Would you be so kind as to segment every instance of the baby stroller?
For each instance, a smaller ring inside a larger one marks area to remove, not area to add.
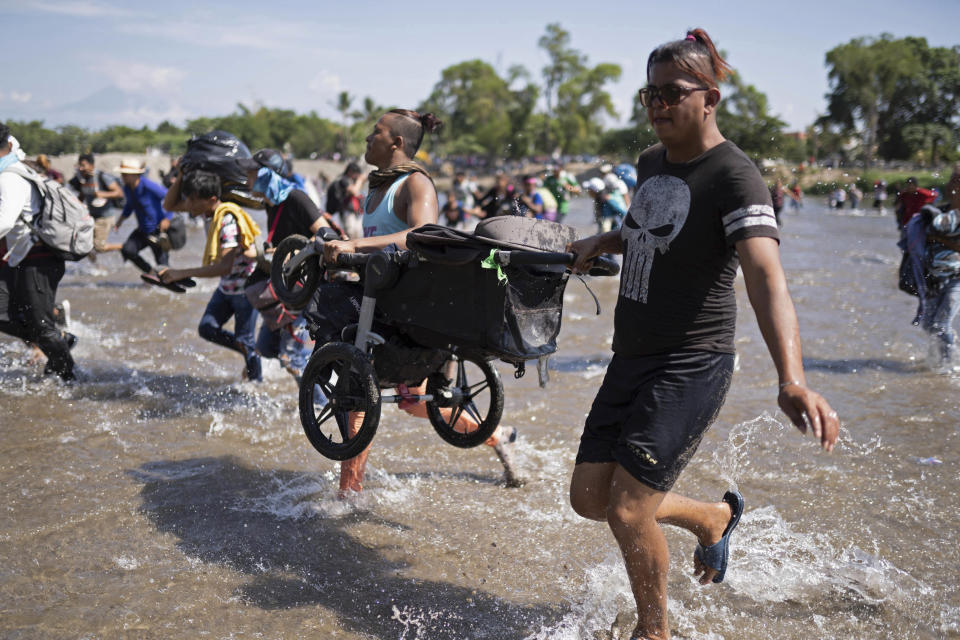
[[[473,235],[438,225],[425,225],[407,234],[407,249],[366,254],[341,254],[335,266],[362,269],[363,296],[358,323],[344,328],[340,341],[330,341],[314,351],[303,373],[299,394],[301,423],[312,445],[329,459],[344,460],[356,456],[370,443],[378,427],[382,403],[424,402],[430,423],[445,441],[459,447],[474,447],[486,441],[499,425],[504,403],[503,381],[491,362],[497,358],[516,366],[516,378],[523,375],[525,362],[554,354],[561,321],[563,294],[575,255],[564,251],[577,232],[567,225],[507,215],[480,222]],[[293,235],[279,244],[273,257],[271,279],[278,297],[293,308],[304,307],[323,277],[322,240]],[[620,268],[614,260],[598,258],[590,275],[616,275]],[[381,388],[419,385],[426,379],[425,394],[381,393]],[[351,412],[365,413],[360,429],[351,430],[348,417]],[[467,431],[460,422],[462,416],[478,426]]]

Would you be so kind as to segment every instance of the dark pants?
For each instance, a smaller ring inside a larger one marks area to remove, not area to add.
[[[254,335],[257,316],[257,311],[243,293],[228,295],[217,289],[209,300],[198,329],[199,335],[206,340],[237,351],[245,352],[247,375],[248,379],[258,381],[262,379],[261,360],[255,348]],[[234,333],[224,330],[223,325],[234,316]]]
[[[26,258],[15,268],[4,263],[0,270],[0,331],[37,345],[48,358],[47,369],[66,380],[73,379],[74,363],[64,336],[55,323],[53,314],[57,287],[65,272],[64,260],[56,257]]]
[[[318,287],[303,314],[312,337],[315,341],[314,350],[318,349],[328,342],[340,340],[342,330],[347,326],[358,322],[364,287],[356,283],[338,282],[322,282]]]
[[[169,264],[169,254],[161,249],[158,245],[150,240],[148,234],[139,229],[135,229],[123,244],[121,249],[121,253],[124,259],[133,262],[139,269],[145,273],[149,273],[154,270],[149,263],[138,254],[144,249],[148,247],[152,250],[156,262],[158,266],[165,266]]]

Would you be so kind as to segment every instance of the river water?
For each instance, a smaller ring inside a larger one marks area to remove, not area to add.
[[[265,383],[241,382],[241,358],[196,336],[196,325],[215,283],[208,279],[183,296],[140,284],[135,270],[115,254],[69,266],[59,296],[70,300],[81,382],[69,387],[42,378],[24,345],[0,338],[0,434],[0,636],[7,638],[107,638],[582,639],[619,638],[631,623],[632,599],[613,538],[605,526],[579,519],[568,506],[566,493],[582,423],[609,358],[616,278],[591,280],[604,312],[598,317],[582,283],[568,283],[559,352],[551,359],[551,383],[541,390],[533,368],[519,381],[502,365],[506,400],[503,423],[520,429],[517,455],[526,486],[506,489],[498,460],[487,446],[465,451],[446,445],[426,423],[386,406],[374,444],[364,495],[352,501],[336,501],[336,466],[311,449],[298,423],[295,382],[272,361],[265,363]],[[690,575],[694,538],[667,526],[672,561],[669,583],[671,624],[676,637],[701,639],[862,638],[960,638],[960,593],[953,570],[960,562],[958,498],[960,376],[930,369],[925,334],[910,325],[915,300],[896,290],[896,232],[891,216],[831,212],[810,203],[801,213],[786,212],[781,253],[800,318],[808,379],[841,413],[842,443],[827,455],[789,425],[775,407],[777,379],[739,280],[738,369],[724,409],[675,489],[694,498],[716,500],[732,485],[743,491],[747,507],[733,543],[726,583],[701,588]],[[194,228],[187,248],[173,256],[180,266],[198,263],[203,235]],[[589,231],[586,200],[580,200],[569,220]]]

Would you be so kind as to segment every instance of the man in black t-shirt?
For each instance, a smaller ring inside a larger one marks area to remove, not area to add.
[[[624,257],[614,321],[613,360],[586,422],[577,462],[604,462],[614,460],[651,489],[668,492],[720,408],[732,378],[736,305],[733,283],[739,262],[735,244],[749,238],[779,238],[769,192],[754,164],[736,145],[726,140],[686,163],[669,163],[663,146],[658,144],[645,151],[638,160],[638,188],[618,235]],[[575,253],[579,249],[584,240],[574,244]]]
[[[636,196],[620,230],[624,245],[623,269],[615,318],[614,352],[630,357],[654,354],[676,349],[693,349],[732,354],[736,315],[733,282],[739,262],[734,243],[749,237],[761,236],[779,239],[769,192],[751,160],[732,143],[726,140],[687,164],[668,163],[662,145],[655,145],[639,157]]]
[[[670,554],[661,524],[678,526],[695,534],[694,571],[701,585],[723,581],[729,569],[731,536],[746,506],[739,490],[726,491],[720,501],[701,501],[673,492],[673,485],[720,411],[734,372],[735,273],[742,260],[743,281],[779,378],[778,405],[802,433],[811,427],[822,449],[830,451],[837,441],[839,418],[824,398],[806,386],[798,324],[779,257],[778,232],[769,192],[755,165],[718,131],[716,113],[721,97],[719,84],[731,71],[704,30],[695,28],[683,38],[659,46],[647,60],[647,85],[638,92],[659,143],[642,153],[638,161],[637,188],[620,230],[572,242],[576,270],[585,269],[591,259],[604,253],[624,253],[619,296],[614,322],[613,356],[584,426],[570,488],[571,505],[580,516],[606,523],[618,543],[637,606],[638,620],[630,637],[670,638],[667,590]]]
[[[267,220],[266,252],[272,252],[280,242],[292,235],[313,236],[322,228],[329,225],[324,216],[305,192],[277,171],[286,166],[278,152],[271,149],[263,149],[254,154],[253,159],[241,161],[248,173],[248,183],[252,192],[262,193],[266,202]],[[261,356],[267,358],[278,358],[282,364],[298,381],[312,348],[305,322],[302,316],[297,315],[292,323],[272,329],[264,320],[258,334],[256,347]],[[254,287],[262,288],[269,275],[258,269],[247,281],[247,287],[252,291],[258,291]],[[288,319],[296,314],[288,313],[284,317]],[[258,306],[262,314],[266,313],[263,307]]]
[[[517,193],[507,174],[503,172],[498,172],[495,179],[495,183],[477,202],[478,213],[484,218],[489,218],[502,215],[521,215]]]
[[[310,238],[322,227],[327,225],[321,212],[305,192],[296,188],[289,195],[285,201],[277,205],[268,204],[266,208],[267,214],[267,229],[269,234],[272,229],[272,236],[269,243],[274,248],[286,238],[292,235],[303,235]]]
[[[94,220],[94,248],[96,252],[119,251],[123,245],[118,243],[108,244],[107,241],[117,213],[117,203],[122,204],[124,195],[120,181],[115,177],[96,168],[94,154],[85,153],[78,156],[77,173],[69,181],[69,185],[87,206],[91,216]],[[91,258],[95,260],[95,255],[91,253]]]

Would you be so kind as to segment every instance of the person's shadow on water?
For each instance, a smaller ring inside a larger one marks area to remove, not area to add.
[[[240,591],[241,598],[259,607],[270,610],[319,605],[336,612],[343,627],[382,638],[400,638],[408,628],[394,608],[419,618],[413,637],[448,638],[496,638],[521,637],[559,619],[563,612],[555,606],[515,604],[479,590],[437,581],[402,577],[406,563],[388,559],[380,550],[366,546],[348,533],[346,525],[362,520],[402,530],[405,526],[378,518],[367,511],[342,516],[282,517],[263,507],[279,489],[304,480],[309,474],[292,471],[260,471],[230,456],[150,462],[127,473],[143,486],[141,511],[162,532],[176,535],[180,551],[204,562],[224,565],[253,577]],[[388,548],[392,557],[402,555],[402,548]]]

